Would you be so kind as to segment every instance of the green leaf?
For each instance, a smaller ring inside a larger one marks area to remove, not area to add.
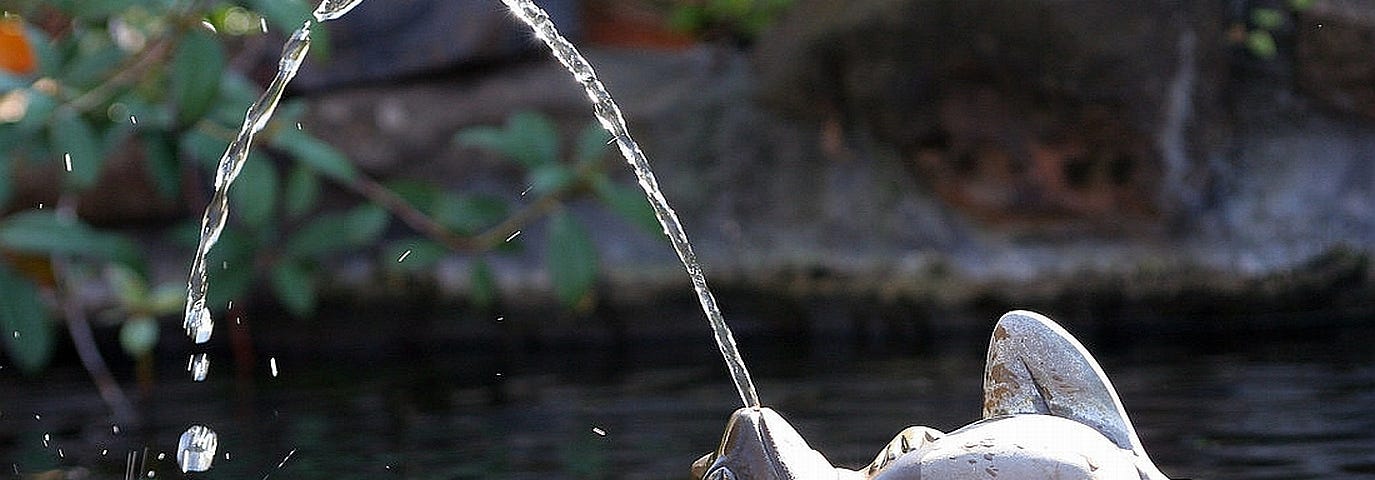
[[[306,213],[314,207],[320,190],[320,184],[318,176],[310,169],[298,164],[289,174],[286,182],[283,202],[286,215],[290,217],[298,217]]]
[[[591,291],[597,277],[597,253],[585,229],[568,213],[561,211],[552,215],[549,222],[549,234],[546,252],[547,265],[556,295],[564,305],[571,308],[579,304]]]
[[[447,228],[465,235],[472,235],[494,226],[506,218],[507,214],[507,206],[504,201],[490,197],[473,197],[461,196],[446,192],[440,192],[438,197],[434,199],[433,216],[436,221]]]
[[[280,263],[273,268],[270,276],[271,286],[278,300],[294,315],[301,317],[307,316],[314,311],[317,299],[315,278],[310,274],[308,269],[300,263],[287,261]]]
[[[180,149],[199,161],[203,165],[213,167],[224,154],[228,146],[228,142],[223,141],[197,129],[191,129],[180,136]]]
[[[81,48],[81,52],[65,66],[62,78],[68,86],[81,90],[86,90],[94,87],[106,79],[127,58],[125,52],[111,42],[103,42],[93,48]]]
[[[220,82],[225,69],[225,55],[222,47],[213,35],[200,29],[191,29],[183,38],[171,61],[171,79],[173,98],[177,104],[180,122],[184,125],[190,125],[207,113],[214,104],[215,99],[219,92]]]
[[[1251,11],[1251,18],[1252,24],[1259,28],[1267,30],[1273,30],[1282,26],[1285,21],[1285,14],[1278,9],[1270,8],[1256,8]]]
[[[581,165],[593,163],[602,159],[611,148],[608,144],[609,134],[597,124],[593,123],[584,128],[576,140],[574,153],[576,162]]]
[[[364,246],[376,243],[382,236],[389,221],[389,213],[379,205],[369,203],[357,207],[348,213],[349,221],[348,240],[352,246]]]
[[[154,319],[146,316],[138,316],[127,320],[122,324],[119,333],[119,342],[125,353],[132,357],[142,357],[151,353],[156,345],[159,335],[158,324]]]
[[[346,182],[351,182],[359,175],[354,167],[345,156],[333,147],[299,130],[288,128],[281,131],[271,139],[272,145],[290,153],[301,163],[329,177]]]
[[[350,248],[359,247],[375,243],[384,231],[388,220],[387,212],[376,205],[363,205],[351,211],[330,213],[317,216],[289,238],[285,250],[291,257],[317,257],[338,252]]]
[[[545,194],[562,190],[577,180],[577,175],[572,169],[557,163],[552,163],[531,168],[530,174],[531,189],[538,193]]]
[[[8,354],[20,370],[28,374],[36,373],[48,364],[53,352],[56,340],[54,328],[43,305],[40,300],[38,291],[30,282],[13,272],[4,265],[0,263],[0,292],[4,292],[5,301],[0,302],[0,335],[3,339]]]
[[[278,179],[276,170],[273,166],[250,155],[229,191],[229,195],[233,211],[238,213],[243,222],[253,228],[261,228],[272,218],[275,210],[278,187]]]
[[[272,27],[283,31],[285,36],[300,27],[304,21],[311,19],[312,5],[302,0],[253,0],[248,3],[256,11],[264,16]]]
[[[135,264],[139,257],[138,251],[130,240],[122,236],[93,229],[77,221],[69,222],[60,220],[50,212],[38,211],[24,211],[0,220],[0,247],[18,251],[35,253],[72,255],[113,260],[128,264]]]
[[[613,182],[604,176],[599,176],[593,180],[593,187],[598,197],[614,212],[631,224],[652,234],[662,232],[663,228],[659,223],[646,197],[639,188],[621,186]]]
[[[448,249],[438,243],[422,238],[410,238],[390,243],[383,252],[382,264],[398,270],[407,271],[419,271],[432,267],[449,253]]]
[[[85,20],[99,20],[121,12],[134,4],[131,0],[81,0],[73,3],[73,7],[70,13],[78,19]]]
[[[1273,59],[1277,53],[1277,47],[1273,38],[1269,32],[1262,30],[1254,30],[1248,35],[1246,43],[1247,47],[1255,56],[1265,59]]]
[[[55,114],[51,131],[51,151],[59,156],[58,161],[66,168],[66,161],[70,157],[70,171],[66,172],[66,183],[78,189],[84,189],[94,184],[98,177],[104,153],[100,147],[99,139],[90,125],[72,110],[63,108]]]
[[[493,307],[499,298],[499,290],[492,271],[486,262],[480,258],[474,260],[471,271],[470,299],[475,306],[482,309],[489,309]]]
[[[146,301],[149,293],[145,282],[134,270],[122,265],[114,265],[106,270],[106,278],[120,303],[127,307],[140,305]]]
[[[225,306],[229,301],[246,296],[256,277],[254,254],[259,248],[250,236],[240,229],[226,229],[221,235],[217,244],[210,252],[207,259],[207,270],[209,285],[207,296],[210,305]],[[184,302],[185,284],[181,284],[180,289],[182,298],[178,303]],[[191,240],[190,244],[193,248],[197,240]]]
[[[559,136],[556,128],[552,121],[545,115],[535,112],[518,112],[509,118],[507,124],[508,133],[519,149],[509,153],[528,167],[557,162],[559,154]]]
[[[463,146],[488,150],[505,156],[528,168],[557,162],[559,138],[557,130],[552,122],[547,116],[534,112],[519,112],[509,118],[504,129],[482,126],[468,128],[456,135],[455,140]]]
[[[146,134],[141,137],[145,161],[145,170],[151,179],[160,198],[164,200],[175,200],[180,189],[181,178],[180,165],[176,155],[175,141],[170,135],[154,134]]]

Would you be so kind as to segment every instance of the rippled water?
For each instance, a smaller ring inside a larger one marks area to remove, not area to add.
[[[524,346],[516,349],[448,340],[341,341],[294,353],[271,344],[261,345],[251,381],[233,381],[229,352],[219,352],[223,373],[195,386],[174,362],[164,362],[149,402],[152,426],[114,431],[85,375],[73,367],[56,368],[39,379],[22,379],[9,367],[0,372],[0,469],[30,474],[56,468],[93,474],[94,478],[123,478],[133,449],[144,477],[181,478],[173,451],[187,420],[194,418],[219,432],[219,456],[213,469],[196,478],[518,478],[685,478],[689,463],[715,446],[726,418],[739,403],[705,331],[700,338],[646,342],[623,348]],[[1083,338],[1116,383],[1150,453],[1166,473],[1176,477],[1221,479],[1370,478],[1375,475],[1375,354],[1368,345],[1372,329],[1346,329],[1258,336],[1195,334],[1124,340]],[[839,464],[861,466],[903,426],[920,423],[947,431],[977,417],[983,338],[962,338],[940,342],[919,338],[879,347],[842,340],[797,337],[763,338],[755,334],[742,339],[764,402],[782,411],[815,447]],[[281,375],[268,376],[266,358],[276,358]],[[202,401],[194,412],[181,407],[189,396]]]

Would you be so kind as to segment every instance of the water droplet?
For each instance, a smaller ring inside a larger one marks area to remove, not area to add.
[[[267,33],[268,31],[268,25],[265,17],[260,17],[260,29],[262,33]]]
[[[63,449],[59,447],[57,451],[59,458],[65,458],[65,454]]]
[[[160,452],[157,457],[158,460],[164,460],[166,457],[166,453],[164,452]]]
[[[269,364],[271,375],[274,378],[278,376],[278,368],[277,363],[275,357],[271,357],[269,360]]]
[[[132,125],[137,125],[137,120],[136,116],[132,115],[131,114],[129,118]]]
[[[398,264],[402,262],[411,254],[412,250],[408,249],[400,255],[397,260]]]
[[[200,23],[202,27],[206,28],[208,30],[213,33],[218,33],[217,29],[213,24],[206,20],[202,20]]]
[[[72,172],[72,166],[70,153],[64,153],[64,164],[66,172]]]
[[[361,0],[323,0],[318,6],[313,13],[314,18],[319,22],[327,21],[339,18],[346,14],[363,1]]]
[[[102,449],[100,455],[102,456],[106,456],[108,453],[108,449]]]
[[[120,433],[120,427],[117,425],[113,425],[111,426],[112,434],[116,435]]]
[[[593,427],[592,430],[593,433],[599,436],[604,436],[608,435],[606,431],[599,427]]]
[[[43,436],[42,445],[43,443],[44,448],[48,448],[50,445],[50,434],[46,433]]]
[[[208,470],[212,464],[217,446],[217,434],[207,427],[199,425],[193,425],[182,434],[179,441],[177,453],[177,460],[182,472],[202,472]]]
[[[199,382],[205,380],[208,374],[209,362],[206,352],[191,356],[191,361],[188,369],[192,374],[193,381]]]
[[[195,309],[185,325],[188,335],[192,338],[194,343],[201,344],[208,341],[213,331],[213,321],[210,310],[202,305]]]
[[[521,234],[521,230],[516,230],[516,231],[509,235],[505,240],[505,242],[509,242],[511,241]]]

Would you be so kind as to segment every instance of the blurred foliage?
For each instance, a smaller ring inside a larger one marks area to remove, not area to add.
[[[215,165],[263,87],[228,65],[247,37],[290,31],[307,19],[313,6],[302,0],[7,0],[0,23],[0,255],[0,320],[6,353],[25,371],[36,371],[49,362],[59,332],[52,317],[67,295],[54,278],[52,263],[58,257],[79,263],[68,282],[101,285],[112,294],[100,320],[119,327],[119,345],[133,358],[148,358],[158,341],[158,318],[169,319],[181,310],[186,288],[181,279],[158,285],[148,283],[148,267],[133,233],[98,227],[30,201],[34,190],[73,209],[93,192],[124,189],[104,179],[114,159],[134,160],[156,195],[148,201],[190,205],[194,216],[157,233],[164,239],[193,250]],[[501,296],[486,257],[519,247],[505,239],[525,225],[548,217],[550,233],[545,252],[558,299],[571,309],[589,306],[597,274],[596,253],[587,230],[563,205],[579,196],[596,196],[632,223],[658,230],[646,201],[635,190],[613,183],[602,169],[606,134],[589,127],[566,149],[550,119],[530,112],[514,115],[504,127],[479,127],[458,134],[461,143],[509,157],[530,178],[533,202],[505,197],[453,193],[427,182],[399,181],[383,185],[367,178],[339,151],[300,127],[305,104],[288,99],[263,131],[230,192],[230,223],[210,253],[210,305],[249,301],[254,292],[266,292],[295,316],[310,316],[318,304],[320,272],[328,259],[344,254],[376,256],[379,264],[402,274],[428,268],[453,251],[472,254],[470,299],[479,306],[492,306]],[[331,184],[366,200],[342,209],[322,205],[322,191]],[[326,28],[313,31],[312,55],[327,52]],[[16,185],[16,178],[42,178],[46,174],[60,180],[49,186]],[[386,236],[397,217],[416,230],[415,235]]]
[[[1289,0],[1282,6],[1259,6],[1251,8],[1244,29],[1245,33],[1239,36],[1243,38],[1241,42],[1249,53],[1256,57],[1268,60],[1273,59],[1279,54],[1279,47],[1276,38],[1288,29],[1292,28],[1292,17],[1295,13],[1304,11],[1312,7],[1314,0]]]
[[[669,12],[669,24],[673,29],[698,35],[716,35],[729,37],[745,41],[753,40],[780,15],[793,5],[794,0],[674,0]]]

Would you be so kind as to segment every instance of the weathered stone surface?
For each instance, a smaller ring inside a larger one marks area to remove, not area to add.
[[[1217,60],[1224,52],[1218,41],[1222,5],[1211,2],[1116,2],[878,0],[851,2],[806,1],[762,42],[758,55],[762,79],[761,98],[783,111],[804,114],[856,138],[871,138],[896,149],[908,169],[937,196],[963,212],[996,225],[1028,227],[1083,226],[1135,232],[1192,203],[1199,187],[1186,178],[1196,173],[1208,131],[1195,127],[1216,109],[1209,103],[1223,78]]]
[[[1301,91],[1341,111],[1375,118],[1375,0],[1322,0],[1300,13],[1296,34],[1296,48],[1294,69],[1296,82]]]

